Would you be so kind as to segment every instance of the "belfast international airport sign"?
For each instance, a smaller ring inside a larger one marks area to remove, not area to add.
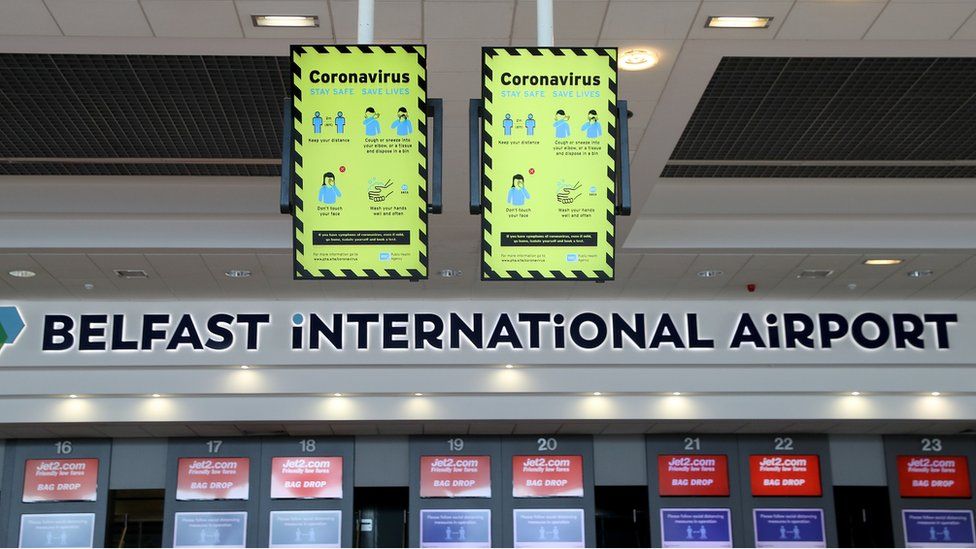
[[[616,107],[617,75],[616,48],[483,48],[483,89],[482,278],[488,280],[609,280],[614,278],[615,184],[617,136]]]
[[[401,364],[663,364],[971,364],[976,353],[976,304],[954,302],[856,303],[832,301],[742,303],[710,301],[578,301],[573,303],[480,301],[324,301],[319,303],[307,301],[140,302],[106,301],[0,303],[0,318],[18,318],[19,337],[0,348],[0,366],[274,365]]]
[[[294,275],[296,279],[422,279],[427,277],[427,225],[426,54],[424,46],[296,46],[292,46],[293,167]]]

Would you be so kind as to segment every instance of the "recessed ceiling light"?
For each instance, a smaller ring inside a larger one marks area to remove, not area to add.
[[[506,364],[505,367],[507,369],[513,369],[514,367],[514,365],[512,364]]]
[[[602,394],[602,393],[598,391],[596,392],[592,392],[593,396],[601,396]]]
[[[860,396],[862,393],[858,391],[853,391],[849,394],[852,396]]]
[[[78,398],[78,395],[76,394],[71,394],[70,393],[69,398],[74,399]]]
[[[31,278],[37,275],[34,271],[26,270],[11,270],[8,274],[13,277],[20,278]]]
[[[941,392],[935,391],[934,391],[930,393],[931,396],[936,397],[941,396]]]
[[[907,276],[911,278],[921,278],[930,276],[934,274],[934,271],[930,269],[922,269],[918,270],[914,270],[907,273]]]
[[[724,272],[720,270],[704,270],[698,272],[696,276],[703,278],[714,278],[722,276]]]
[[[423,396],[423,393],[417,392],[418,393],[414,393],[414,396],[421,397],[419,396]]]
[[[246,370],[250,368],[250,366],[246,365],[242,365],[241,364],[240,369]]]
[[[654,52],[648,49],[636,48],[625,50],[620,54],[618,62],[618,68],[628,71],[636,71],[645,70],[654,66],[659,62],[659,56]]]
[[[334,392],[333,396],[337,397],[341,397],[344,395],[341,393],[337,393],[339,392],[335,393]]]
[[[252,15],[252,24],[256,27],[319,27],[319,22],[318,17],[313,15]]]
[[[905,260],[897,258],[879,258],[875,259],[869,259],[864,261],[864,265],[875,266],[886,266],[897,265],[901,264]]]
[[[673,394],[671,395],[676,396],[680,396],[683,394],[680,392],[676,391],[671,393]]]
[[[153,393],[151,396],[154,398],[160,398],[161,396],[161,394],[157,393]]]
[[[234,269],[225,272],[225,276],[232,278],[249,278],[252,274],[250,270]]]
[[[752,16],[709,16],[705,27],[712,28],[767,28],[772,20],[772,17]]]

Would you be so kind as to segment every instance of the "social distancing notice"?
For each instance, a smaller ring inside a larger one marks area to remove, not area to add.
[[[482,264],[481,271],[484,280],[611,280],[614,276],[614,245],[617,126],[617,73],[615,48],[483,48]]]
[[[296,279],[418,279],[427,278],[427,139],[426,52],[424,46],[296,46],[292,46],[293,164],[294,275]]]

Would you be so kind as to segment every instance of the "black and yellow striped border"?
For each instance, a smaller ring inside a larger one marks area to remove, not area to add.
[[[427,132],[427,97],[426,46],[420,45],[295,45],[291,46],[292,96],[293,137],[292,142],[293,170],[292,181],[293,225],[293,268],[295,280],[353,280],[402,279],[419,280],[428,278],[428,213],[426,208],[428,203]],[[418,126],[420,141],[418,145],[418,170],[422,180],[419,190],[423,205],[417,211],[423,226],[418,234],[421,246],[418,259],[424,269],[388,269],[382,270],[349,268],[313,270],[305,266],[303,203],[297,192],[303,188],[303,172],[302,159],[303,137],[301,133],[302,113],[302,93],[300,85],[302,76],[302,56],[312,54],[340,55],[356,53],[369,54],[415,54],[421,76],[417,84],[420,91],[417,105],[419,112],[424,113]]]

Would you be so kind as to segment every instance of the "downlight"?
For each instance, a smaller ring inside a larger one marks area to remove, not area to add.
[[[626,71],[636,71],[645,70],[653,67],[659,63],[659,56],[654,52],[648,49],[640,48],[624,50],[620,55],[618,63],[618,68]]]
[[[899,258],[876,258],[874,259],[868,259],[864,261],[864,265],[873,266],[890,266],[902,264],[904,260]]]
[[[725,273],[720,270],[704,270],[697,272],[697,276],[701,278],[716,278],[721,276]]]
[[[12,270],[7,273],[11,276],[17,278],[31,278],[36,276],[36,273],[34,271],[26,270]]]
[[[252,274],[250,270],[236,269],[232,269],[225,272],[225,276],[229,278],[249,278]]]
[[[934,273],[934,271],[929,269],[922,269],[918,270],[914,270],[907,273],[908,278],[922,278],[932,276]]]

